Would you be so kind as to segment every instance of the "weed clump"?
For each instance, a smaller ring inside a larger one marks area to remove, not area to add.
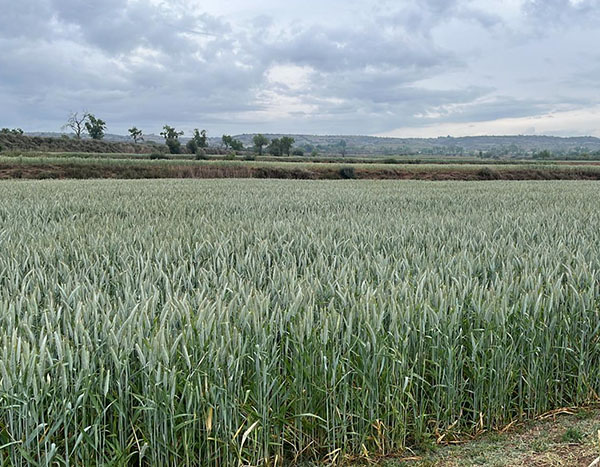
[[[339,173],[340,177],[344,179],[353,179],[357,178],[356,173],[354,167],[344,167],[340,168]]]

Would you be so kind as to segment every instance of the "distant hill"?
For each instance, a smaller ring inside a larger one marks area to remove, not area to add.
[[[600,155],[600,138],[592,137],[563,137],[523,135],[513,136],[488,136],[424,138],[399,138],[347,135],[314,135],[264,134],[269,139],[279,138],[283,136],[292,136],[295,140],[294,147],[302,149],[307,155],[314,151],[320,154],[341,154],[343,146],[341,142],[345,141],[345,153],[351,155],[435,155],[444,156],[481,155],[485,157],[531,157],[545,150],[557,156]],[[109,143],[131,144],[131,139],[127,136],[112,134],[107,134],[103,141]],[[66,138],[62,133],[26,133],[27,136],[46,138]],[[146,144],[162,144],[165,140],[159,135],[150,134],[144,136]],[[252,139],[255,134],[234,135],[248,148],[253,147]],[[208,138],[209,146],[216,148],[221,147],[221,137],[213,137]],[[190,139],[184,136],[180,138],[183,145]],[[91,141],[84,138],[83,141]]]
[[[315,135],[291,135],[295,139],[295,146],[326,153],[340,152],[341,148],[340,141],[346,141],[346,153],[353,154],[393,155],[398,154],[465,155],[475,155],[481,152],[490,155],[520,156],[527,155],[546,150],[558,154],[575,154],[592,153],[600,151],[600,138],[590,137],[569,137],[565,138],[549,136],[493,136],[418,138],[398,138],[346,135],[319,136]],[[244,134],[235,136],[246,145],[252,145],[253,134]],[[278,134],[264,134],[267,138],[272,139],[290,135]]]
[[[0,132],[0,150],[5,150],[63,152],[108,153],[125,153],[140,154],[156,152],[163,148],[152,142],[146,142],[138,144],[134,144],[131,140],[123,139],[104,139],[99,141],[87,138],[79,140],[58,134],[54,133],[38,134],[37,135],[27,134],[23,135]]]
[[[70,137],[71,135],[67,133],[51,132],[25,132],[24,135],[34,137],[53,138]],[[129,143],[133,143],[131,137],[123,135],[111,134],[105,134],[103,141],[110,142]],[[164,143],[164,139],[161,135],[150,134],[148,135],[144,135],[144,142]],[[89,140],[91,139],[85,136],[81,140]]]

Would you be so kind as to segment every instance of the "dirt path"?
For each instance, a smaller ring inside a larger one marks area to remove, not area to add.
[[[600,409],[571,411],[571,413],[559,413],[506,432],[484,435],[481,439],[456,446],[440,447],[429,453],[423,454],[416,453],[414,460],[384,460],[379,463],[379,467],[462,467],[479,466],[502,467],[588,467],[600,454]]]

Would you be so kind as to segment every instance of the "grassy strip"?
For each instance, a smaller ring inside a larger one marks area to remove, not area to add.
[[[252,161],[285,164],[289,163],[316,164],[371,165],[375,164],[387,166],[392,165],[446,165],[509,166],[516,166],[583,165],[587,166],[600,165],[600,160],[547,160],[543,161],[531,159],[485,159],[472,157],[450,156],[445,157],[441,156],[414,155],[406,156],[399,155],[393,156],[308,156],[300,156],[284,157],[267,155],[257,156],[249,152],[243,152],[232,160],[229,155],[208,154],[205,160],[211,161],[244,162]],[[102,159],[139,161],[156,159],[155,154],[147,153],[107,153],[73,152],[22,151],[0,151],[0,157],[23,159],[21,158],[46,160],[55,159]],[[168,160],[182,160],[193,161],[197,159],[195,154],[163,154],[159,159]]]
[[[67,178],[79,179],[98,178],[140,179],[151,178],[268,178],[291,179],[407,179],[440,180],[572,180],[579,179],[600,180],[600,166],[590,165],[516,164],[512,165],[448,164],[397,164],[392,166],[385,164],[356,164],[350,165],[338,163],[320,164],[307,162],[225,161],[165,160],[88,158],[39,156],[19,158],[9,157],[0,157],[0,177],[5,179],[18,178],[32,179]]]

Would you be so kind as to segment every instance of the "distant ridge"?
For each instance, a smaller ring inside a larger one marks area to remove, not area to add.
[[[347,153],[372,154],[413,154],[417,153],[450,154],[472,154],[481,152],[526,154],[545,150],[558,153],[567,153],[571,152],[580,153],[600,151],[600,138],[588,136],[582,137],[563,137],[536,135],[498,136],[441,137],[435,138],[404,138],[346,135],[314,135],[264,134],[269,139],[285,136],[293,136],[297,146],[314,146],[325,151],[339,149],[339,144],[342,140],[346,142]],[[244,134],[235,136],[246,145],[251,145],[254,134]]]
[[[316,135],[272,133],[264,135],[269,139],[291,136],[295,139],[295,147],[300,147],[306,152],[314,151],[327,154],[341,152],[341,140],[346,142],[346,154],[383,155],[407,154],[470,155],[481,153],[500,156],[527,155],[542,151],[549,151],[556,154],[579,154],[596,153],[600,151],[600,138],[590,136],[576,137],[564,137],[537,135],[448,137],[427,138],[406,138],[348,135]],[[112,142],[132,142],[128,136],[112,134],[107,134],[103,141]],[[255,133],[235,135],[246,147],[251,147]],[[160,135],[150,134],[144,136],[146,142],[163,143],[164,139]],[[45,132],[47,133],[25,133],[30,136],[61,137],[61,133]],[[213,136],[208,138],[210,146],[221,146],[221,138]],[[190,138],[183,136],[180,140],[184,143]]]

